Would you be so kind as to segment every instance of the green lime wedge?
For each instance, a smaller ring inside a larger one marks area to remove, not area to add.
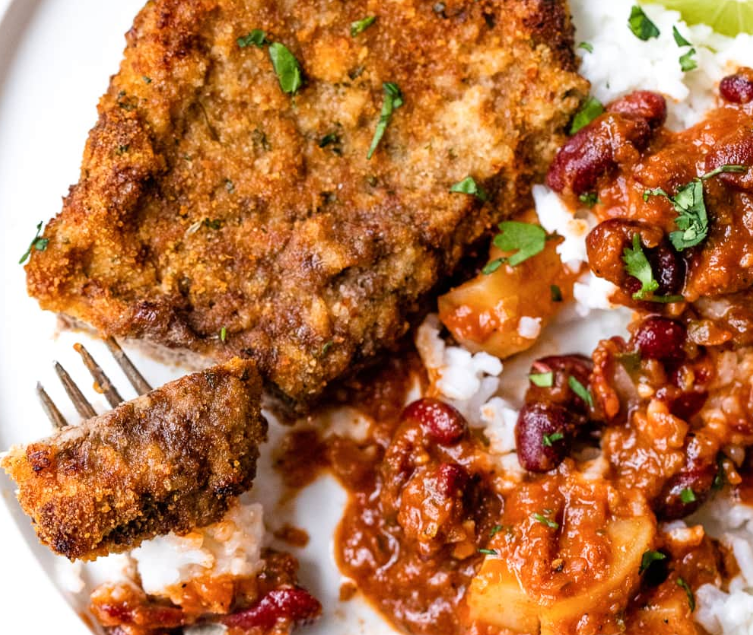
[[[718,33],[733,37],[741,33],[753,33],[753,0],[655,0],[660,4],[669,9],[679,11],[685,21],[689,24],[696,24],[703,23],[709,25]]]

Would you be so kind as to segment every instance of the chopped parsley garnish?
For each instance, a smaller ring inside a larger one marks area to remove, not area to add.
[[[579,195],[578,199],[585,205],[590,208],[599,202],[598,194],[595,192],[591,192]]]
[[[260,48],[269,43],[267,39],[266,34],[262,29],[254,29],[248,35],[237,38],[237,45],[241,48],[245,48],[252,45]]]
[[[514,221],[505,221],[498,225],[501,233],[496,235],[493,242],[496,247],[503,251],[517,251],[511,256],[502,260],[513,267],[542,252],[545,247],[547,236],[545,230],[537,225]]]
[[[666,555],[662,553],[657,551],[650,550],[645,552],[642,556],[639,572],[641,574],[645,572],[651,565],[653,563],[657,561],[661,561],[666,559]]]
[[[505,528],[501,525],[496,525],[491,529],[489,534],[490,538],[493,537]]]
[[[640,6],[634,5],[631,10],[631,13],[628,21],[628,25],[633,34],[638,38],[644,41],[654,38],[658,38],[661,32],[657,27],[648,17]]]
[[[482,548],[478,549],[478,552],[485,555],[491,555],[495,556],[498,555],[496,550],[491,549],[487,549]]]
[[[708,236],[709,222],[704,197],[703,181],[723,173],[738,173],[745,172],[750,168],[740,165],[724,165],[694,180],[690,183],[680,188],[674,196],[670,196],[661,188],[645,191],[643,197],[645,201],[651,196],[664,197],[670,201],[678,215],[676,222],[679,231],[670,232],[670,239],[674,247],[679,251],[699,245]]]
[[[685,488],[680,492],[680,497],[681,501],[685,504],[696,502],[697,498],[694,492],[691,488]]]
[[[564,439],[564,434],[561,432],[556,432],[551,434],[545,434],[543,437],[543,445],[547,447],[552,447],[554,443],[563,439]]]
[[[592,54],[594,49],[592,44],[588,42],[584,41],[585,42],[581,42],[578,46],[579,49],[582,49]]]
[[[45,251],[49,243],[49,239],[40,237],[41,230],[44,222],[40,221],[36,227],[36,233],[28,248],[19,261],[19,264],[24,264],[29,258],[33,249],[40,251]]]
[[[334,341],[327,341],[322,348],[321,353],[321,357],[325,357],[330,351],[334,345]]]
[[[673,36],[676,43],[679,47],[688,46],[692,46],[690,42],[680,33],[676,26],[673,26]]]
[[[287,94],[295,94],[301,87],[303,83],[301,66],[298,61],[288,48],[280,43],[276,42],[269,45],[269,54],[276,74],[277,74],[281,89]]]
[[[728,164],[727,165],[723,165],[705,174],[700,178],[703,180],[707,180],[716,176],[723,173],[743,173],[747,172],[750,168],[749,166]]]
[[[548,371],[550,372],[537,373],[529,375],[529,379],[535,386],[547,388],[553,386],[554,379],[554,375],[552,371]]]
[[[684,54],[679,58],[680,65],[683,72],[688,72],[696,69],[698,65],[696,60],[692,57],[696,54],[695,48],[692,48]]]
[[[393,112],[404,105],[404,98],[397,84],[389,82],[383,83],[384,99],[380,116],[372,142],[367,155],[367,159],[371,159],[381,140],[391,119]]]
[[[599,100],[594,97],[589,97],[583,104],[575,116],[573,120],[569,131],[570,135],[574,135],[580,130],[589,124],[604,112],[604,106]]]
[[[204,225],[214,230],[219,230],[222,226],[222,221],[218,219],[213,219],[206,218],[204,221]]]
[[[641,358],[640,353],[636,351],[637,352],[621,353],[617,355],[617,359],[622,366],[630,373],[637,371],[640,367]]]
[[[227,327],[223,326],[220,332],[220,341],[224,343],[227,339]]]
[[[227,192],[231,194],[235,192],[235,186],[232,180],[226,178],[225,183],[225,188]]]
[[[376,16],[370,16],[360,20],[351,23],[350,32],[351,36],[355,37],[373,25],[376,20]]]
[[[476,182],[470,175],[461,181],[452,185],[449,192],[456,193],[460,193],[472,195],[482,201],[488,201],[488,195]]]
[[[489,275],[493,273],[499,269],[506,260],[503,258],[498,258],[491,261],[482,269],[482,275]]]
[[[694,595],[692,590],[686,581],[682,578],[678,578],[676,581],[677,585],[681,587],[685,591],[687,596],[688,602],[691,612],[695,610],[696,606]]]
[[[633,294],[633,298],[641,300],[659,288],[659,283],[655,280],[652,268],[643,250],[639,233],[633,234],[632,248],[625,248],[623,255],[623,262],[625,263],[627,273],[640,281],[642,285],[641,290]]]
[[[152,83],[152,79],[151,78],[147,76],[143,76],[142,78],[143,80],[146,84],[150,84]]]
[[[659,284],[655,277],[651,266],[643,250],[639,234],[637,232],[633,237],[632,249],[628,246],[624,250],[622,259],[626,266],[626,270],[629,275],[637,279],[642,284],[641,289],[633,294],[633,299],[660,303],[682,302],[684,299],[681,295],[669,296],[658,296],[653,293],[659,288]]]
[[[712,485],[713,489],[718,490],[722,490],[726,482],[726,473],[724,465],[725,454],[719,453],[716,460],[717,464],[717,471]]]
[[[563,301],[563,297],[561,289],[558,285],[550,285],[551,300],[554,302],[559,303]]]
[[[559,529],[559,524],[543,515],[535,512],[532,516],[535,521],[544,525],[552,529]]]
[[[578,379],[571,375],[568,379],[568,384],[573,391],[579,397],[588,404],[589,408],[594,406],[593,398],[590,392]]]

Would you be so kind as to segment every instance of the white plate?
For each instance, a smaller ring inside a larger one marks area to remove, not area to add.
[[[34,386],[40,379],[60,406],[67,403],[52,370],[52,360],[60,360],[84,386],[92,385],[72,348],[74,341],[83,340],[117,385],[126,386],[125,378],[109,360],[101,343],[80,334],[57,333],[55,316],[40,311],[35,301],[26,297],[24,272],[18,261],[33,236],[36,224],[57,214],[69,185],[76,182],[86,134],[96,121],[96,102],[107,86],[109,76],[117,70],[124,46],[124,36],[144,0],[20,0],[8,3],[0,0],[0,15],[9,3],[0,27],[0,263],[2,327],[0,337],[0,449],[50,434],[49,426],[37,402]],[[70,634],[88,632],[76,613],[85,609],[86,597],[66,595],[66,603],[50,583],[56,576],[56,558],[37,543],[30,523],[14,502],[12,483],[2,475],[0,492],[7,506],[0,504],[0,533],[3,555],[0,565],[0,606],[3,622],[0,632],[52,632]],[[315,626],[304,630],[308,635],[368,632],[375,635],[395,632],[358,599],[342,605],[337,599],[341,577],[332,559],[332,533],[338,521],[345,495],[331,479],[322,479],[303,494],[294,508],[265,510],[278,525],[286,513],[313,538],[306,550],[292,550],[302,562],[301,579],[325,604],[325,617]],[[166,367],[135,355],[134,360],[154,386],[183,374],[181,369]],[[273,498],[270,473],[257,478],[260,498]],[[101,396],[89,389],[88,396],[100,412],[108,409]],[[75,419],[71,406],[64,413]],[[125,398],[135,396],[124,389]]]

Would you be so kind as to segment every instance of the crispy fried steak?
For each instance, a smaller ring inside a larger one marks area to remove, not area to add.
[[[19,486],[18,498],[24,511],[33,519],[39,539],[56,552],[72,559],[90,559],[109,553],[131,550],[144,540],[172,531],[183,532],[219,521],[233,497],[249,489],[255,475],[258,446],[266,439],[266,423],[260,412],[261,380],[252,362],[237,359],[195,374],[189,375],[79,425],[64,430],[43,441],[13,448],[1,464]]]
[[[99,119],[88,139],[79,183],[72,188],[62,211],[46,228],[47,249],[34,252],[28,271],[28,290],[43,306],[91,324],[103,334],[143,339],[221,359],[236,355],[254,358],[267,381],[293,400],[311,401],[330,381],[392,344],[407,330],[421,300],[452,272],[464,254],[501,220],[529,204],[530,182],[541,178],[588,86],[576,73],[567,0],[405,0],[381,3],[362,0],[153,0],[142,10],[128,36],[124,62],[99,105]],[[304,84],[294,95],[283,92],[270,57],[270,47],[254,29],[263,30],[266,41],[284,44],[301,64]],[[385,82],[398,85],[404,104],[395,108],[373,158],[367,158],[385,100]],[[488,193],[488,201],[449,189],[469,175]],[[377,19],[365,30],[352,36],[351,24],[372,15]]]

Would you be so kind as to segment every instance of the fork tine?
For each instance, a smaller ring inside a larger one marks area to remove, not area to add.
[[[110,337],[106,341],[108,348],[118,364],[125,374],[133,387],[139,395],[144,395],[152,390],[151,386],[144,378],[125,353],[114,338]]]
[[[96,416],[96,412],[92,406],[85,397],[82,392],[61,364],[55,361],[54,366],[55,370],[65,390],[75,407],[80,416],[86,419]]]
[[[103,393],[109,403],[113,408],[119,405],[123,400],[102,369],[96,362],[87,350],[82,344],[78,343],[73,347],[81,356],[84,363],[94,379],[98,387]]]
[[[44,410],[51,422],[56,429],[63,429],[69,425],[55,404],[44,389],[41,383],[38,382],[36,388],[37,394]]]

